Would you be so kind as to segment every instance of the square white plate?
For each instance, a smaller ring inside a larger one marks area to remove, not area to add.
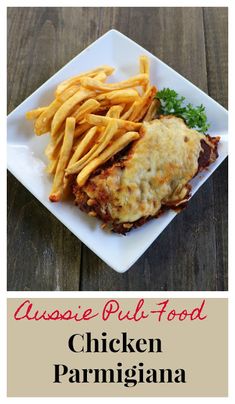
[[[158,219],[152,220],[141,227],[132,231],[125,236],[112,233],[108,234],[100,228],[100,221],[94,218],[89,217],[71,203],[50,203],[48,197],[51,186],[51,180],[45,173],[46,159],[44,153],[45,146],[48,142],[48,134],[37,138],[33,132],[33,124],[25,120],[25,112],[41,105],[45,105],[53,99],[53,95],[56,85],[67,78],[100,65],[107,64],[114,66],[117,70],[110,81],[122,80],[138,73],[138,57],[143,54],[150,56],[151,66],[151,82],[161,89],[165,87],[173,88],[180,94],[185,96],[187,101],[195,105],[204,104],[210,125],[210,135],[221,135],[221,140],[219,147],[219,157],[210,168],[192,181],[193,187],[192,193],[193,195],[212,173],[221,163],[227,155],[228,114],[225,109],[195,86],[146,50],[116,30],[110,30],[100,38],[78,55],[45,83],[13,111],[8,117],[8,168],[15,177],[51,212],[72,232],[104,261],[117,272],[124,272],[129,269],[159,235],[175,216],[176,212],[168,211]]]

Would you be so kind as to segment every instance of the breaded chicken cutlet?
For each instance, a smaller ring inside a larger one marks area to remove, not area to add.
[[[110,163],[105,165],[92,174],[83,187],[74,186],[75,202],[81,210],[98,217],[105,223],[106,227],[115,232],[124,234],[131,229],[141,225],[150,219],[158,216],[166,209],[180,209],[184,207],[190,196],[191,187],[189,183],[192,178],[196,176],[198,172],[204,169],[217,159],[217,151],[218,137],[213,138],[188,128],[182,119],[174,116],[164,116],[149,122],[143,122],[141,130],[141,137]]]

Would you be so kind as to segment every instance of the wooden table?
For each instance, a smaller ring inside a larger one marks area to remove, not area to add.
[[[8,290],[114,290],[148,290],[152,291],[171,290],[227,290],[227,162],[225,161],[190,202],[187,209],[178,215],[175,219],[130,270],[124,274],[118,274],[106,265],[55,218],[9,173],[8,182]],[[45,8],[8,8],[8,108],[10,112],[52,75],[72,58],[109,29],[116,28],[157,56],[216,100],[227,108],[227,8]]]

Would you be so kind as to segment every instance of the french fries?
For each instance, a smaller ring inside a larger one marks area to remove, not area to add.
[[[92,141],[94,138],[97,131],[97,127],[92,127],[86,134],[77,147],[74,153],[69,162],[68,167],[66,171],[67,172],[71,166],[75,163],[89,150],[89,146],[91,145]]]
[[[71,161],[66,172],[66,176],[71,175],[69,174],[77,173],[88,163],[95,157],[99,154],[99,152],[101,149],[100,144],[101,142],[104,138],[104,136],[102,140],[102,127],[99,127],[100,131],[99,135],[97,137],[96,142],[93,147],[91,147],[89,151],[73,165],[74,161]],[[111,107],[106,115],[108,117],[115,118],[119,118],[121,112],[123,108],[123,105],[119,105],[117,106],[113,106]],[[114,136],[114,139],[120,132],[118,130]]]
[[[155,98],[151,103],[146,114],[144,118],[144,120],[148,122],[149,121],[153,120],[156,114],[156,113],[158,106],[158,100]]]
[[[76,122],[80,121],[84,118],[86,114],[93,112],[94,112],[99,108],[100,104],[97,100],[93,99],[89,99],[87,100],[71,115],[75,118]]]
[[[26,119],[29,120],[37,119],[41,114],[42,112],[47,111],[45,110],[49,107],[39,107],[39,108],[26,112]]]
[[[65,177],[69,177],[72,173],[77,173],[81,171],[94,157],[95,155],[95,153],[99,146],[99,143],[96,143],[79,161],[72,166],[67,168],[66,171]]]
[[[75,127],[75,118],[71,117],[70,117],[66,119],[65,132],[63,143],[61,150],[57,167],[54,179],[51,193],[49,197],[49,199],[53,202],[60,200],[63,190],[63,182],[65,170],[69,160],[73,144],[74,133]]]
[[[86,119],[87,122],[93,125],[100,126],[107,126],[113,118],[100,116],[92,114],[88,114],[85,119]],[[115,119],[118,125],[119,130],[120,129],[124,129],[127,131],[139,130],[142,124],[124,120],[122,119]]]
[[[146,114],[147,110],[153,99],[156,93],[156,89],[154,86],[148,88],[141,99],[135,103],[135,106],[130,116],[129,117],[130,120],[136,122],[140,121],[144,116]]]
[[[112,74],[114,70],[115,69],[109,66],[101,66],[97,68],[96,68],[84,73],[82,73],[78,75],[68,79],[64,81],[58,85],[56,90],[55,95],[57,97],[64,91],[69,87],[75,84],[77,84],[81,83],[81,79],[84,77],[89,76],[87,77],[92,77],[96,76],[99,72],[103,72],[108,76]]]
[[[82,122],[84,123],[80,123],[80,125],[76,127],[74,136],[75,138],[79,138],[81,136],[88,130],[93,126],[87,122]]]
[[[51,123],[51,135],[53,138],[56,134],[56,133],[65,120],[70,114],[73,108],[78,104],[88,98],[92,97],[96,94],[95,93],[91,91],[86,89],[80,88],[74,95],[63,103],[58,109],[54,115],[53,119]]]
[[[116,132],[117,132],[118,126],[115,120],[111,118],[110,117],[110,121],[104,133],[101,138],[98,146],[94,151],[86,162],[91,161],[92,158],[94,158],[104,151],[103,150],[108,146],[108,145]],[[73,165],[72,164],[67,168],[66,172],[67,176],[69,174],[74,174],[78,172],[79,171],[80,161],[79,161]]]
[[[72,85],[66,89],[55,98],[62,103],[64,102],[72,96],[79,90],[80,86],[79,84],[76,84]]]
[[[38,117],[35,122],[34,129],[36,135],[41,135],[50,131],[51,127],[51,123],[54,116],[61,105],[61,102],[55,99]]]
[[[59,201],[69,193],[77,176],[77,185],[81,187],[85,184],[91,174],[99,167],[132,142],[138,139],[143,120],[151,120],[156,115],[157,101],[154,97],[157,91],[155,87],[150,85],[150,70],[149,59],[145,56],[141,56],[139,62],[139,74],[122,81],[108,84],[106,80],[114,71],[113,67],[104,65],[65,80],[57,86],[55,93],[55,99],[47,106],[37,108],[26,113],[26,120],[34,120],[34,133],[39,136],[50,132],[50,140],[45,150],[46,155],[49,161],[46,171],[53,176],[53,183],[49,199],[53,202]]]
[[[116,105],[111,107],[106,115],[107,117],[114,118],[119,118],[122,111],[124,107],[123,105]]]
[[[64,102],[77,92],[81,86],[78,81],[76,84],[73,84],[66,88],[65,89],[65,90],[59,93],[56,97],[60,102]],[[95,76],[96,79],[101,81],[102,83],[107,77],[107,75],[103,72],[101,72]]]
[[[121,119],[125,120],[129,120],[129,119],[134,112],[136,108],[138,105],[138,101],[134,101],[136,102],[133,102],[127,111],[121,115]]]
[[[106,93],[104,93],[96,97],[97,101],[107,101],[111,103],[111,104],[115,104],[126,103],[131,102],[139,98],[139,95],[137,91],[132,89],[128,89],[124,90],[117,90]]]

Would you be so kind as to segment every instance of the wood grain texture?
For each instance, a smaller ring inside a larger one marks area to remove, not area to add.
[[[227,162],[224,162],[190,202],[187,209],[178,215],[175,219],[130,270],[124,274],[117,274],[106,265],[84,245],[78,240],[56,219],[9,173],[8,180],[8,290],[173,290],[227,290]],[[104,33],[112,28],[119,30],[153,53],[214,98],[227,108],[227,8],[113,8],[8,8],[8,111],[12,110],[73,57]]]

